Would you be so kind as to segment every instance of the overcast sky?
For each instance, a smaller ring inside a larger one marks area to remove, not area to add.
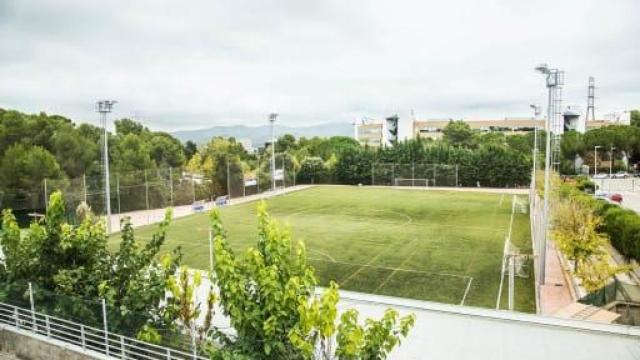
[[[531,116],[530,103],[546,103],[543,77],[532,70],[542,61],[566,71],[565,103],[585,107],[588,75],[597,78],[596,114],[640,107],[640,0],[558,0],[528,1],[506,0],[419,0],[415,1],[333,0],[131,1],[57,1],[0,0],[0,106],[30,112],[60,113],[76,120],[95,123],[94,102],[101,97],[119,100],[114,116],[132,116],[155,129],[172,130],[234,124],[258,125],[266,123],[267,113],[280,112],[282,124],[301,126],[326,122],[350,122],[363,116],[380,117],[396,111],[405,116],[413,109],[417,118],[494,118]]]

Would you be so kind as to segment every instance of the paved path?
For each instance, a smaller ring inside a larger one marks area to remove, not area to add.
[[[121,231],[121,219],[128,216],[134,228],[158,223],[164,219],[166,208],[159,208],[157,209],[143,210],[110,215],[112,233]],[[231,199],[231,204],[234,205],[268,198],[285,194],[292,192],[306,189],[314,185],[299,185],[273,191],[269,191],[254,195]],[[173,217],[174,219],[194,214],[192,205],[173,206]],[[215,206],[213,202],[205,202],[203,211],[207,211],[211,209]]]
[[[545,284],[540,286],[540,312],[544,315],[551,315],[560,309],[576,301],[571,285],[567,282],[571,281],[566,278],[562,263],[560,259],[560,254],[551,240],[547,245],[545,268]]]

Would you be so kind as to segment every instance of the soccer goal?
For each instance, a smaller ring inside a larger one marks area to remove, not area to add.
[[[423,178],[394,178],[394,186],[399,186],[420,187],[427,187],[429,184],[429,179]]]

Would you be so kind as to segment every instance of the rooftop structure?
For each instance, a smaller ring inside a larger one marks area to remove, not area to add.
[[[384,126],[383,122],[372,121],[370,122],[363,121],[362,123],[354,125],[355,129],[355,138],[361,145],[376,146],[376,147],[380,146],[385,143],[384,136]]]
[[[502,132],[508,135],[520,134],[532,131],[537,127],[540,129],[544,128],[544,119],[516,118],[506,118],[498,120],[462,120],[473,129],[485,132]],[[413,137],[438,139],[443,136],[442,130],[454,119],[440,119],[436,120],[416,120],[413,124]]]

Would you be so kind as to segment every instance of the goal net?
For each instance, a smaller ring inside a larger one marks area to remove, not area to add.
[[[399,186],[420,187],[427,187],[429,182],[428,179],[424,178],[394,178],[394,186]]]
[[[521,214],[527,214],[529,211],[529,207],[528,202],[526,199],[519,197],[515,196],[514,199],[513,207],[512,211],[517,212]]]

